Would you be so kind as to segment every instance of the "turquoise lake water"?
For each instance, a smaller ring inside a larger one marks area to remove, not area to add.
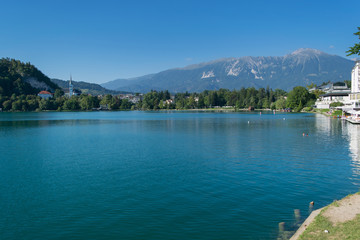
[[[300,209],[303,219],[309,215],[309,201],[315,201],[315,210],[360,189],[360,127],[339,120],[311,114],[228,113],[174,112],[134,112],[31,113],[0,113],[0,239],[213,239],[275,239],[278,235],[278,222],[285,222],[289,229],[294,223],[294,209]],[[308,133],[308,137],[301,136],[303,132]]]

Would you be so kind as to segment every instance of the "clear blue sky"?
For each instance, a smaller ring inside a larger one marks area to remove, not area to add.
[[[32,63],[51,78],[69,79],[70,72],[75,80],[101,83],[120,78],[135,77],[168,69],[226,57],[257,56],[282,56],[300,48],[314,48],[328,53],[346,57],[345,51],[359,40],[353,34],[360,25],[360,0],[341,1],[337,0],[299,0],[273,1],[207,0],[155,0],[81,1],[53,0],[39,1],[17,0],[17,1],[1,1],[0,42],[0,57],[9,57]]]

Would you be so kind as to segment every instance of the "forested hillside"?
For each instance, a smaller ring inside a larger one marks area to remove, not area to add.
[[[59,88],[55,83],[51,82],[49,78],[40,71],[34,66],[29,63],[24,63],[18,60],[6,58],[2,58],[0,61],[0,95],[4,96],[19,95],[30,95],[37,94],[39,91],[44,90],[54,91]]]

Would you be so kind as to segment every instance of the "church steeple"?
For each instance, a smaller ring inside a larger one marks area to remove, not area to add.
[[[74,95],[73,88],[72,79],[72,75],[70,74],[69,89],[69,97],[70,97]]]

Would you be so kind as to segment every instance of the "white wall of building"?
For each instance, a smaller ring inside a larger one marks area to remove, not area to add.
[[[351,92],[354,93],[360,93],[360,84],[359,82],[360,78],[359,73],[360,75],[360,61],[357,61],[355,65],[352,70],[351,77]]]
[[[357,61],[354,66],[351,73],[351,90],[350,99],[353,108],[359,108],[360,106],[360,61]]]

